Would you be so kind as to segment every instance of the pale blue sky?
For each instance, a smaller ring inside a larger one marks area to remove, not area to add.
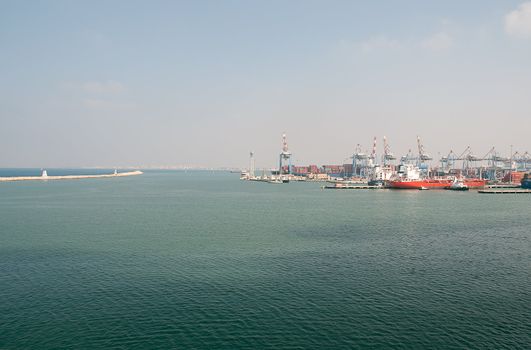
[[[246,166],[249,149],[256,152],[257,166],[274,166],[279,151],[281,132],[286,131],[296,163],[342,163],[359,143],[369,149],[373,137],[386,135],[395,153],[401,154],[416,146],[416,134],[423,138],[426,150],[434,156],[452,149],[459,152],[469,145],[480,156],[493,146],[508,153],[510,144],[522,151],[531,150],[529,123],[531,119],[531,2],[508,1],[234,1],[0,1],[0,167],[109,166],[153,165]]]

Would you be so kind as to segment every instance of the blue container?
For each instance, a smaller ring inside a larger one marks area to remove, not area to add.
[[[524,177],[521,182],[521,187],[527,189],[531,189],[531,179],[529,175],[530,174],[525,174]]]

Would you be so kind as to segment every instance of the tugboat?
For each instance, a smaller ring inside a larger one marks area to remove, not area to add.
[[[457,191],[467,191],[469,190],[469,186],[462,180],[455,178],[452,184],[448,187],[446,189]]]
[[[521,187],[524,189],[531,189],[531,180],[530,173],[526,173],[521,181]]]

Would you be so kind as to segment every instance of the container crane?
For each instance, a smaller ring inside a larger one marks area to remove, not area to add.
[[[418,156],[417,165],[421,171],[425,173],[429,173],[429,167],[427,163],[426,162],[431,160],[433,159],[430,155],[425,152],[424,147],[419,136],[417,136]]]
[[[418,150],[419,162],[422,162],[432,160],[433,158],[428,154],[424,151],[424,145],[423,145],[419,136],[417,136],[417,142]]]
[[[463,166],[462,168],[465,173],[470,174],[471,170],[476,168],[477,162],[478,162],[482,159],[472,153],[470,146],[468,146],[468,151],[464,157],[463,160]]]
[[[292,167],[291,160],[292,153],[289,151],[287,142],[287,138],[285,133],[283,133],[282,136],[282,150],[279,156],[279,175],[283,175],[283,165],[284,167],[287,160],[288,164],[288,169],[286,173],[291,174]]]
[[[384,153],[382,161],[383,161],[384,166],[385,166],[389,165],[390,161],[392,161],[396,159],[396,158],[392,152],[391,152],[389,144],[388,144],[386,136],[384,136],[383,139],[384,149]]]
[[[442,169],[446,172],[450,172],[451,169],[455,166],[456,156],[452,149],[447,156],[441,158],[440,160]]]
[[[373,140],[373,145],[371,154],[369,158],[370,160],[370,164],[371,166],[375,166],[376,164],[377,155],[376,157],[377,145],[377,139],[375,136]]]
[[[517,158],[516,157],[517,169],[524,171],[528,171],[526,170],[530,169],[529,164],[531,161],[531,154],[527,151],[522,154],[522,155]]]
[[[363,152],[360,144],[357,144],[353,156],[351,157],[353,160],[353,171],[354,175],[362,177],[364,177],[367,175],[367,171],[368,163],[370,157],[366,154],[368,153]]]

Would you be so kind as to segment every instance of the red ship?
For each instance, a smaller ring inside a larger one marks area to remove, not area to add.
[[[402,189],[444,189],[449,187],[452,183],[453,179],[444,178],[440,179],[420,179],[412,180],[404,179],[400,180],[388,181],[387,185],[389,188]],[[463,183],[469,187],[467,188],[481,188],[485,186],[487,180],[479,179],[463,179]]]

